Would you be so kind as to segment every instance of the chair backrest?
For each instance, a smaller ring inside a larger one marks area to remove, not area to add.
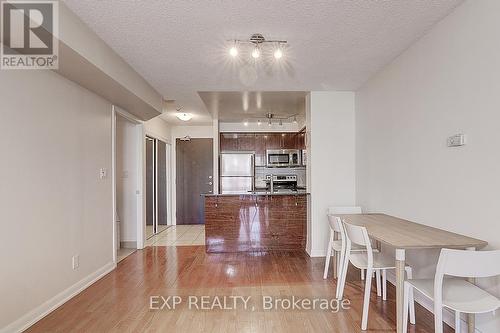
[[[340,233],[343,238],[344,232],[341,219],[340,218],[340,217],[330,214],[327,215],[330,229],[335,232]]]
[[[448,275],[462,278],[485,277],[500,275],[500,250],[492,251],[473,251],[446,249],[442,249],[440,255],[436,269],[436,274],[434,280],[434,312],[437,313],[442,310],[442,291],[444,275]],[[442,323],[440,320],[436,327],[436,332],[442,332]]]
[[[336,215],[349,214],[361,214],[362,212],[361,207],[347,206],[341,206],[339,207],[335,206],[333,207],[329,207],[327,213],[330,229],[335,232],[339,233],[343,236],[344,232],[341,219]]]
[[[351,242],[371,249],[371,244],[367,231],[365,227],[353,225],[345,222],[344,221],[343,225],[347,236],[350,241]]]
[[[464,250],[442,249],[436,269],[436,275],[448,275],[458,277],[464,277],[468,278],[477,277],[488,277],[500,275],[500,250],[490,251],[470,251]]]

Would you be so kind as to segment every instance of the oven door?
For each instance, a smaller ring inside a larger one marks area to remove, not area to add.
[[[271,151],[267,153],[267,166],[289,166],[290,164],[290,154],[286,153],[279,152],[273,151]]]

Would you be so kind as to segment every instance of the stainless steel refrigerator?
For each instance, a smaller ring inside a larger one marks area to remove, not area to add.
[[[254,177],[255,173],[254,162],[254,152],[235,152],[233,153],[221,153],[220,164],[220,190],[222,194],[237,194],[246,193],[254,189]]]

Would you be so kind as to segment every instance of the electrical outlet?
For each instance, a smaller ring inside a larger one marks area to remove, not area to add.
[[[79,255],[74,255],[72,258],[72,266],[73,270],[75,270],[79,268]]]

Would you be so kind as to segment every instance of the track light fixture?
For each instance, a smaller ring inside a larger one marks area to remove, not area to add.
[[[251,36],[248,40],[238,40],[240,39],[231,40],[229,41],[233,42],[232,46],[229,50],[230,56],[234,58],[238,56],[240,52],[239,48],[244,45],[248,45],[252,46],[250,53],[253,59],[257,60],[261,57],[263,49],[268,45],[273,45],[274,48],[273,55],[276,60],[283,58],[284,54],[284,46],[288,42],[285,40],[266,40],[264,36],[260,33],[256,33]]]
[[[268,112],[265,116],[259,117],[255,117],[257,125],[261,127],[263,120],[267,122],[268,126],[270,126],[270,127],[275,123],[280,126],[283,126],[284,123],[292,123],[296,124],[298,123],[297,118],[297,114],[288,116],[282,116],[274,114],[275,113]],[[250,122],[248,121],[250,120],[244,120],[243,124],[244,126],[248,126]]]

